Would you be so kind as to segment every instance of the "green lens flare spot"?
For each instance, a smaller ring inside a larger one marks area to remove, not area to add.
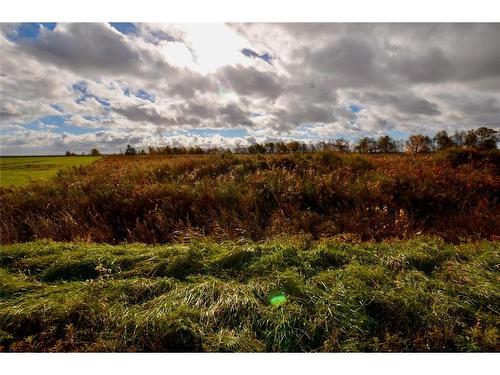
[[[281,306],[287,302],[287,299],[284,293],[277,293],[279,294],[272,295],[270,298],[270,304],[275,307]]]

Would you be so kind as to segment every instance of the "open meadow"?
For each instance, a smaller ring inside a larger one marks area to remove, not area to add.
[[[0,369],[4,374],[65,375],[176,373],[254,375],[272,373],[296,375],[329,373],[375,375],[490,374],[500,367],[500,27],[491,4],[393,1],[329,2],[260,2],[199,2],[138,2],[130,9],[100,1],[95,11],[89,1],[70,4],[78,15],[64,18],[62,7],[51,10],[48,2],[20,0],[21,15],[10,16],[12,1],[3,5],[0,29]],[[394,8],[403,15],[390,17]]]
[[[500,183],[498,151],[453,151],[423,155],[382,154],[378,155],[344,154],[330,151],[265,155],[230,154],[106,156],[89,165],[59,170],[54,177],[0,190],[0,349],[4,351],[459,351],[499,351],[499,269]]]
[[[60,169],[77,166],[87,165],[99,159],[99,157],[91,156],[69,156],[64,157],[60,156],[20,156],[16,157],[0,157],[0,186],[4,187],[13,186],[19,186],[24,185],[31,181],[35,180],[46,179],[55,176]]]

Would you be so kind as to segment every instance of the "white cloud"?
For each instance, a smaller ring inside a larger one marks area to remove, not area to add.
[[[95,147],[114,153],[129,142],[138,146],[164,142],[231,145],[265,139],[302,139],[329,138],[344,135],[354,138],[365,134],[378,135],[393,131],[404,133],[485,126],[500,127],[500,24],[230,24],[137,24],[135,33],[124,35],[107,24],[58,24],[54,30],[42,29],[37,39],[22,38],[14,24],[3,24],[0,28],[1,63],[0,68],[0,125],[2,153],[61,153],[70,147],[79,150]],[[216,135],[208,137],[193,136],[190,131],[200,128],[245,128],[250,137]],[[71,128],[47,126],[29,130],[24,127],[27,123],[37,123],[45,117],[63,115]],[[250,49],[257,55],[272,56],[271,63],[243,55],[241,49]],[[357,114],[348,109],[353,103],[363,108]]]

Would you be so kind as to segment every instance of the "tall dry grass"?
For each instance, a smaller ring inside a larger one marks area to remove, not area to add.
[[[476,155],[472,158],[440,155],[379,155],[363,156],[330,152],[282,155],[252,155],[114,156],[106,157],[90,166],[61,171],[53,180],[34,183],[22,188],[0,189],[0,234],[2,243],[22,242],[43,238],[65,241],[73,240],[116,243],[127,241],[162,243],[187,240],[203,236],[225,239],[249,238],[256,240],[279,234],[309,233],[315,238],[341,234],[363,240],[407,237],[418,232],[440,235],[449,241],[489,238],[499,234],[499,199],[500,183],[498,157]]]

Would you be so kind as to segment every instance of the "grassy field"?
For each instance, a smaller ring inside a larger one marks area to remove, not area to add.
[[[329,152],[269,155],[135,156],[108,156],[86,167],[61,170],[55,178],[15,189],[0,189],[0,234],[3,242],[23,242],[44,238],[60,241],[78,240],[113,243],[130,242],[159,243],[176,242],[208,236],[221,240],[245,238],[260,240],[282,234],[310,233],[315,239],[346,233],[352,234],[363,240],[383,240],[389,238],[406,238],[417,233],[433,234],[454,242],[492,238],[499,235],[500,221],[500,160],[498,152],[470,155],[379,155],[367,156]]]
[[[500,296],[500,232],[500,172],[499,152],[464,151],[423,155],[364,155],[328,152],[264,155],[227,154],[168,156],[108,156],[86,166],[62,169],[52,177],[16,187],[0,188],[0,304],[0,351],[299,351],[500,351],[499,328]]]
[[[99,159],[101,157],[83,156],[72,156],[68,157],[50,156],[47,157],[43,156],[24,156],[20,157],[0,157],[0,186],[6,187],[9,186],[19,186],[24,185],[33,180],[47,179],[56,175],[60,169],[76,166],[87,165]]]
[[[118,246],[74,243],[36,242],[3,246],[0,266],[0,344],[3,351],[223,351],[249,352],[284,351],[498,351],[500,298],[498,274],[500,243],[486,241],[452,246],[437,238],[420,236],[410,240],[381,243],[350,243],[336,239],[311,240],[311,236],[295,236],[275,239],[260,243],[248,242],[218,244],[207,240],[160,246],[132,244]]]

